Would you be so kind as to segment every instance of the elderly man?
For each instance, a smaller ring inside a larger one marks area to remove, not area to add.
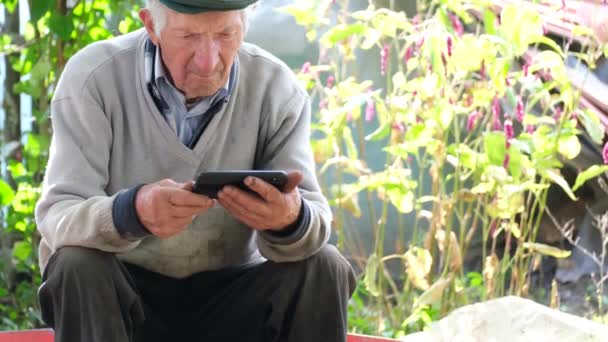
[[[88,46],[70,60],[57,87],[52,104],[53,141],[42,196],[36,208],[36,220],[41,233],[40,260],[44,280],[39,292],[43,319],[55,329],[58,342],[189,341],[345,341],[347,321],[347,302],[356,282],[351,267],[335,248],[326,244],[331,230],[331,211],[318,186],[309,141],[310,103],[287,66],[260,48],[242,42],[247,25],[246,8],[257,0],[149,0],[139,15],[146,29]],[[244,182],[260,196],[232,187],[224,187],[216,201],[192,192],[192,180],[202,170],[273,169],[292,170],[282,191],[255,177]]]

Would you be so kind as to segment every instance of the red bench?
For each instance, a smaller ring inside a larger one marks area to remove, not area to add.
[[[52,330],[44,329],[46,330],[13,331],[11,332],[0,332],[0,342],[54,342]],[[349,334],[347,342],[387,342],[396,341],[396,340],[353,334]]]

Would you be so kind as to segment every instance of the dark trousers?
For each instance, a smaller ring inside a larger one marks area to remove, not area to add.
[[[326,246],[320,252],[306,260],[292,263],[275,263],[269,261],[257,266],[203,272],[184,279],[170,278],[120,261],[112,254],[81,247],[64,247],[54,254],[46,268],[39,294],[44,321],[54,329],[56,342],[81,342],[228,341],[248,341],[269,342],[274,341],[341,342],[346,340],[347,318],[347,302],[354,289],[355,277],[352,268],[334,246]]]

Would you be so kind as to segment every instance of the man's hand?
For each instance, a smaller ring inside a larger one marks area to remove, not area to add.
[[[297,189],[303,178],[302,173],[298,171],[293,171],[288,173],[288,180],[286,185],[282,192],[270,184],[256,177],[249,177],[245,180],[245,184],[252,190],[259,194],[261,198],[231,186],[224,187],[218,194],[219,202],[232,216],[255,230],[268,230],[279,231],[284,229],[296,222],[301,208],[301,197]]]
[[[178,234],[184,230],[193,221],[196,216],[205,212],[214,205],[214,201],[205,196],[199,195],[192,192],[192,182],[182,183],[178,183],[170,179],[166,179],[161,181],[143,186],[138,192],[136,197],[135,204],[137,214],[142,224],[154,235],[160,238],[168,238]]]

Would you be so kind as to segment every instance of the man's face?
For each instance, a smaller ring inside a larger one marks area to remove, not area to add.
[[[171,10],[167,10],[166,26],[162,29],[160,37],[154,33],[152,20],[148,12],[144,10],[139,14],[154,44],[161,48],[162,58],[175,86],[185,94],[187,99],[213,95],[226,84],[237,52],[242,43],[244,31],[241,11],[206,12],[198,14],[183,14]]]

